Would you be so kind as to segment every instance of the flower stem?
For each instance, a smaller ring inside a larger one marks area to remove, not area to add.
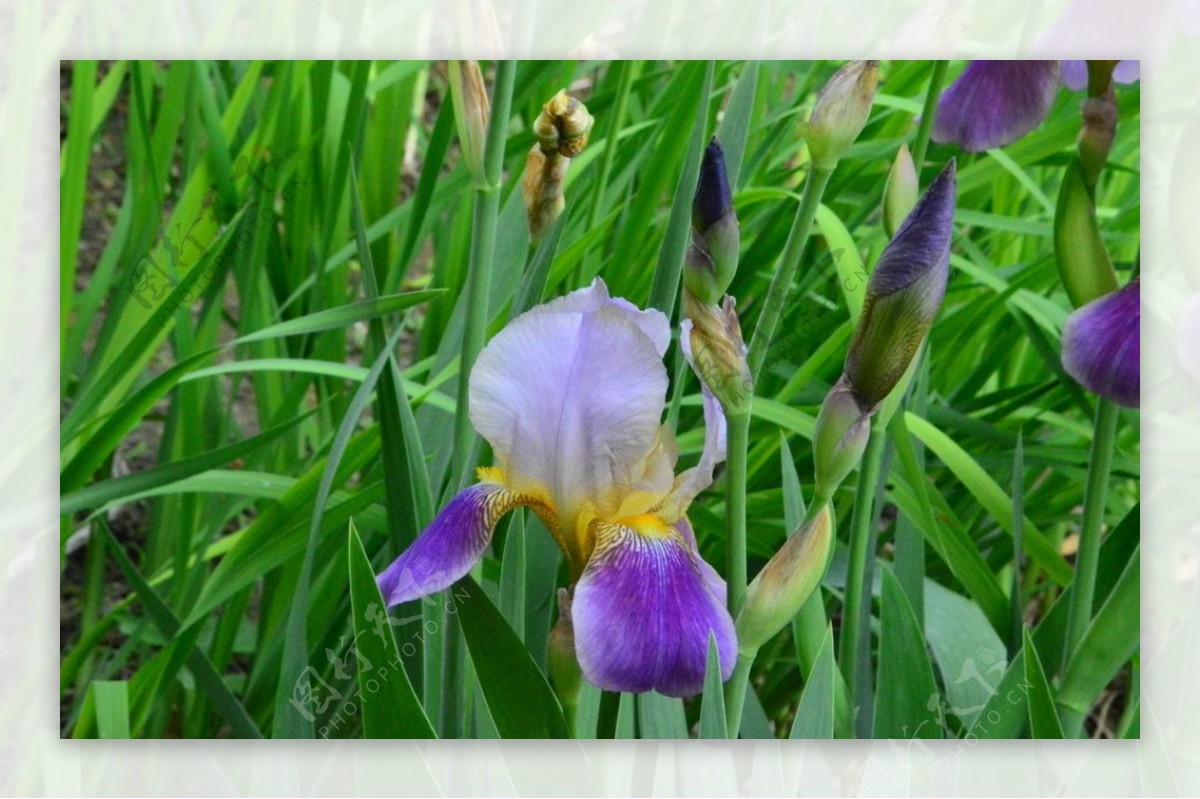
[[[1104,514],[1118,418],[1118,407],[1111,401],[1100,397],[1097,407],[1084,502],[1084,509],[1076,560],[1075,575],[1071,584],[1071,592],[1063,666],[1064,675],[1091,621]],[[1064,730],[1071,737],[1079,734],[1083,719],[1071,719],[1074,729]]]
[[[467,303],[458,380],[452,463],[457,470],[456,481],[460,490],[471,479],[475,458],[475,439],[468,412],[469,377],[472,366],[483,347],[488,320],[488,306],[500,195],[500,184],[515,72],[515,61],[498,61],[496,71],[484,158],[484,169],[487,186],[475,191],[469,270],[467,277]],[[468,688],[461,678],[466,665],[457,618],[448,608],[443,617],[444,629],[442,671],[443,680],[442,733],[446,738],[461,735],[461,720]]]
[[[725,520],[728,558],[727,570],[729,609],[735,619],[745,600],[747,588],[746,489],[748,439],[750,421],[749,400],[746,408],[734,412],[727,412],[727,456],[726,513]]]
[[[937,104],[948,66],[948,61],[935,61],[930,78],[924,105],[912,149],[913,162],[919,180],[933,125],[936,114]]]
[[[468,413],[468,391],[470,370],[483,346],[488,322],[488,306],[500,195],[500,182],[515,73],[515,61],[498,61],[497,65],[484,156],[484,169],[487,186],[475,191],[469,270],[467,278],[467,303],[458,380],[454,435],[453,462],[458,470],[458,482],[460,489],[469,480],[474,464],[470,462],[474,436]]]
[[[874,424],[860,469],[851,524],[847,578],[840,636],[840,667],[852,700],[858,705],[866,687],[858,684],[857,676],[866,672],[862,667],[869,656],[869,640],[870,587],[865,579],[868,567],[871,522],[874,517],[874,499],[884,453],[886,432]]]
[[[814,220],[833,170],[813,167],[806,181],[803,196],[783,251],[765,297],[764,305],[755,328],[749,348],[748,363],[751,375],[756,382],[765,360],[777,327]]]
[[[746,695],[749,688],[749,677],[755,655],[747,655],[739,652],[734,671],[730,679],[726,684],[725,708],[726,712],[727,735],[729,739],[737,739],[739,735],[740,723],[742,718]]]

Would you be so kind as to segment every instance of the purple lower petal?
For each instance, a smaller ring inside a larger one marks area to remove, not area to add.
[[[1059,61],[972,61],[958,79],[941,96],[936,114],[933,136],[935,142],[956,144],[966,151],[976,152],[1007,145],[1037,127],[1047,115],[1059,88]]]
[[[1104,296],[1076,310],[1067,318],[1062,334],[1062,362],[1066,372],[1086,389],[1126,407],[1138,407],[1140,403],[1140,281],[1134,280],[1121,290]]]
[[[428,595],[448,587],[466,574],[482,556],[490,543],[494,527],[502,516],[529,499],[496,484],[484,482],[470,487],[461,492],[448,504],[414,543],[377,577],[377,583],[388,607]]]
[[[669,696],[690,696],[703,690],[709,635],[715,636],[724,680],[730,677],[736,660],[736,640],[732,619],[710,583],[715,574],[705,568],[694,548],[678,530],[643,517],[638,529],[618,524],[596,523],[596,548],[576,588],[572,612],[578,659],[585,678],[603,689],[638,693],[653,690]]]

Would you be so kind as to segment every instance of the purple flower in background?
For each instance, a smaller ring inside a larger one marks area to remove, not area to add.
[[[1067,318],[1062,335],[1062,363],[1067,373],[1086,389],[1126,407],[1138,407],[1140,403],[1140,281],[1135,279],[1122,289],[1099,298],[1076,310]]]
[[[1062,83],[1073,89],[1085,88],[1087,83],[1087,67],[1084,61],[1025,60],[1021,61],[971,61],[958,79],[940,96],[932,136],[935,142],[956,144],[965,151],[978,152],[1007,145],[1038,127],[1050,111]],[[1139,61],[1122,61],[1114,68],[1113,79],[1119,83],[1129,83],[1139,79]]]
[[[692,499],[712,482],[712,470],[725,456],[719,405],[705,399],[705,418],[709,431],[699,464],[675,476],[677,449],[672,431],[661,423],[669,377],[662,359],[671,337],[667,316],[610,296],[599,278],[591,286],[533,309],[508,324],[482,351],[470,376],[469,416],[476,429],[492,446],[497,465],[479,471],[480,482],[457,495],[410,547],[377,578],[388,607],[442,590],[465,575],[487,550],[495,524],[511,509],[527,505],[541,518],[566,556],[575,589],[570,612],[579,667],[590,682],[606,690],[685,696],[703,688],[709,635],[715,635],[725,680],[731,675],[737,653],[733,622],[725,606],[725,582],[701,559],[686,513]]]

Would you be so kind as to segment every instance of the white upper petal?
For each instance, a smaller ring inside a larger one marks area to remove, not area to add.
[[[568,536],[585,509],[605,517],[615,514],[654,443],[665,401],[668,378],[661,356],[670,326],[661,313],[642,311],[609,298],[603,283],[598,281],[590,287],[534,309],[513,321],[486,346],[470,375],[470,414],[473,425],[491,444],[511,489],[547,491]]]

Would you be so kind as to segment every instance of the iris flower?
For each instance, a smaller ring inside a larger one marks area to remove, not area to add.
[[[1138,407],[1140,403],[1140,280],[1134,279],[1122,289],[1101,297],[1074,311],[1065,321],[1062,337],[1062,361],[1065,371],[1086,389],[1126,407]]]
[[[496,466],[478,470],[479,482],[456,495],[409,548],[377,578],[388,607],[440,591],[465,575],[487,550],[496,524],[507,512],[525,505],[540,517],[565,555],[574,587],[570,610],[579,665],[586,679],[607,690],[686,696],[702,690],[710,635],[715,637],[725,680],[731,675],[737,653],[733,622],[725,606],[726,584],[701,557],[685,511],[694,497],[711,484],[713,468],[724,458],[724,420],[716,400],[705,394],[706,439],[699,464],[675,476],[677,451],[672,431],[661,423],[669,377],[662,359],[671,337],[668,318],[656,310],[640,310],[624,299],[612,298],[599,278],[590,286],[524,313],[496,335],[479,356],[469,378],[469,413],[473,426],[492,446]]]
[[[1085,88],[1087,84],[1087,69],[1085,61],[1020,60],[971,61],[958,79],[942,94],[937,109],[932,137],[935,142],[956,144],[965,151],[978,152],[1007,145],[1038,127],[1047,116],[1062,84],[1073,90]],[[1120,61],[1114,70],[1113,79],[1119,83],[1130,83],[1139,79],[1139,61]]]

